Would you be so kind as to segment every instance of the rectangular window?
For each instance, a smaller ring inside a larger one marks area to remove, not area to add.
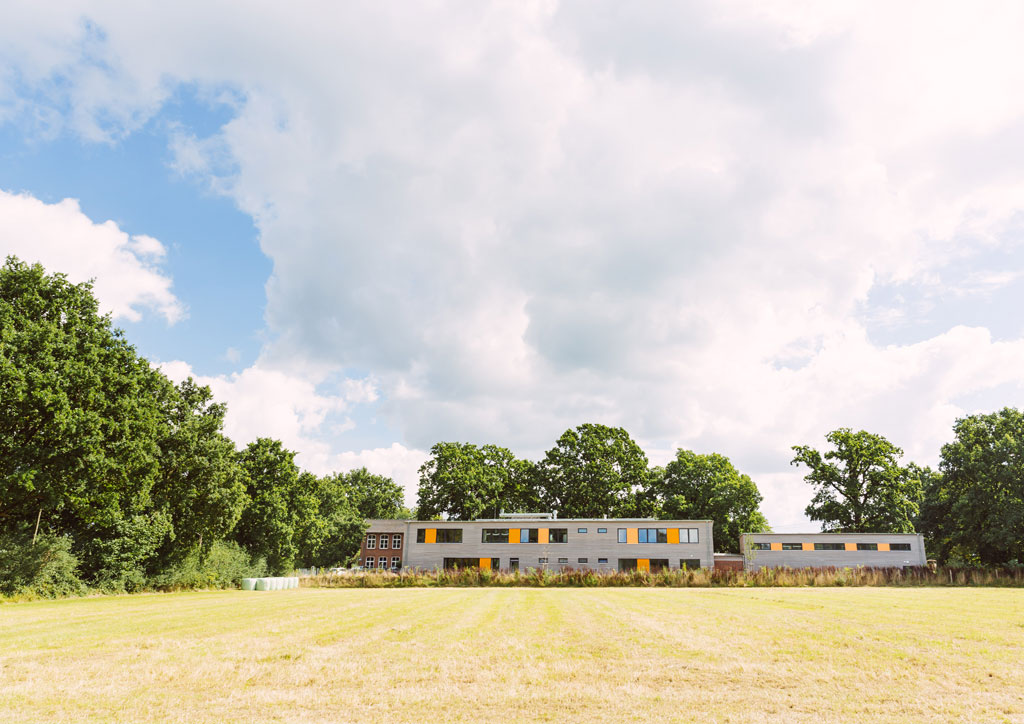
[[[416,542],[419,543],[425,543],[426,529],[417,529],[417,533]]]
[[[586,534],[588,531],[588,529],[586,528],[578,528],[577,531],[580,534]]]
[[[376,548],[376,544],[377,538],[376,534],[367,534],[366,539],[366,547],[368,550],[372,550]]]
[[[890,551],[911,551],[911,544],[907,543],[889,543]]]
[[[637,569],[637,559],[622,559],[621,557],[618,561],[618,566],[620,571],[631,571]]]
[[[648,568],[650,572],[658,572],[663,570],[667,570],[670,568],[668,559],[650,559],[649,561]]]
[[[618,543],[627,543],[627,529],[623,528],[618,528]]]
[[[479,568],[479,558],[446,558],[443,559],[443,567],[446,569],[452,569],[456,568],[460,569]]]
[[[689,543],[694,544],[699,543],[699,529],[695,528],[691,528],[693,529],[688,529],[689,533]]]
[[[370,569],[374,568],[375,564],[375,556],[369,556],[365,558],[364,567]]]
[[[638,530],[638,543],[648,543],[648,529],[642,528]]]
[[[857,551],[878,551],[878,543],[857,543]]]
[[[759,542],[751,543],[751,549],[757,551],[769,551],[771,548],[770,543]]]
[[[398,557],[392,557],[391,562],[391,568],[396,569],[400,568],[400,558]]]
[[[845,550],[845,544],[841,543],[814,543],[814,550],[819,551],[841,551]]]
[[[392,537],[392,548],[397,550],[401,548],[401,541],[402,537],[401,534],[394,534]]]
[[[388,544],[389,536],[386,534],[381,534],[379,538],[379,548],[383,550],[388,548]]]
[[[599,564],[606,564],[608,563],[608,559],[606,558],[599,558],[598,561]]]
[[[680,569],[693,570],[699,569],[701,566],[700,559],[681,559],[679,563]]]
[[[607,532],[607,528],[598,528],[597,531],[600,534],[606,534]]]
[[[436,532],[436,543],[462,543],[463,539],[462,534],[463,532],[461,528],[439,528]]]
[[[549,543],[567,543],[568,541],[567,529],[549,529]]]
[[[587,564],[588,562],[588,558],[584,557],[580,557],[582,558],[578,558],[578,563],[581,564]]]
[[[691,528],[687,529],[679,529],[679,543],[690,543],[692,544],[699,543],[699,529],[695,528]]]
[[[545,565],[549,562],[547,557],[543,557],[538,559],[539,564]]]
[[[378,569],[385,569],[387,566],[387,556],[381,556],[378,560]]]
[[[482,543],[509,543],[509,529],[505,528],[503,529],[482,529]]]
[[[657,543],[668,543],[667,529],[656,529]]]
[[[568,564],[568,558],[558,558],[558,563],[561,564]]]
[[[538,543],[538,529],[520,529],[520,543]]]
[[[519,571],[519,558],[510,558],[509,563],[509,567],[511,571]]]
[[[782,550],[802,550],[803,548],[802,543],[790,543],[782,542]]]

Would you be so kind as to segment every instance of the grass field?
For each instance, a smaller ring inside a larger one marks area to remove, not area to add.
[[[121,722],[586,722],[1024,722],[1024,590],[988,588],[580,589],[304,589],[274,592],[230,591],[109,597],[0,605],[0,720],[16,722],[116,721]]]

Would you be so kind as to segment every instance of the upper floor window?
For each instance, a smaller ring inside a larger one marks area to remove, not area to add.
[[[586,534],[588,531],[588,529],[586,528],[578,528],[577,532],[580,534]]]
[[[878,551],[878,543],[857,543],[857,551]]]
[[[461,528],[441,528],[436,530],[436,543],[462,543],[463,539],[463,532]]]
[[[679,543],[690,543],[692,544],[699,543],[699,529],[695,528],[689,528],[685,529],[679,529]]]
[[[379,548],[383,550],[388,548],[388,544],[389,536],[386,534],[381,534],[379,538]]]
[[[751,544],[751,550],[768,551],[772,549],[770,543],[760,542],[756,542]]]
[[[392,534],[392,549],[400,549],[402,546],[402,538],[401,534]]]
[[[619,528],[617,532],[618,532],[618,543],[627,543],[627,529],[623,528]]]
[[[597,533],[602,534],[606,534],[607,532],[607,528],[598,528],[597,531]]]
[[[561,528],[559,529],[549,529],[549,543],[567,543],[568,539],[567,532],[568,529]]]
[[[371,550],[376,548],[377,534],[367,534],[366,539],[366,548]]]
[[[482,529],[481,536],[481,541],[484,543],[509,543],[509,529],[505,528],[503,529]]]
[[[911,551],[911,544],[907,543],[890,543],[889,545],[890,551]]]
[[[817,551],[845,551],[845,543],[815,543],[813,548]]]
[[[799,543],[785,542],[781,544],[782,550],[803,550],[803,544]]]
[[[642,528],[638,530],[638,543],[667,543],[667,529],[658,529],[652,528],[646,529]]]
[[[520,529],[519,532],[520,536],[519,543],[537,543],[539,539],[538,530],[540,529],[533,528],[531,529]]]

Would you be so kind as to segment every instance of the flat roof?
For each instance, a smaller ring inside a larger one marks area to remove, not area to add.
[[[505,523],[503,524],[530,522],[545,523],[556,523],[560,522],[569,523],[579,522],[598,523],[625,522],[648,523],[667,523],[676,522],[699,523],[713,523],[712,519],[674,519],[670,520],[651,518],[537,518],[533,519],[525,518],[510,519],[504,518],[490,519],[460,520],[418,520],[396,519],[366,519],[370,523],[395,523],[426,524]]]
[[[902,533],[886,532],[855,533],[819,532],[791,533],[746,533],[740,534],[746,536],[788,537],[826,536],[845,537],[868,536],[918,536],[923,534],[917,533]]]

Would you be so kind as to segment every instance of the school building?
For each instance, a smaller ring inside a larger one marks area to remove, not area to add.
[[[764,567],[813,568],[829,567],[842,568],[867,567],[922,567],[927,565],[923,535],[917,534],[868,533],[864,534],[820,533],[801,534],[749,533],[740,536],[745,570],[756,570]]]

